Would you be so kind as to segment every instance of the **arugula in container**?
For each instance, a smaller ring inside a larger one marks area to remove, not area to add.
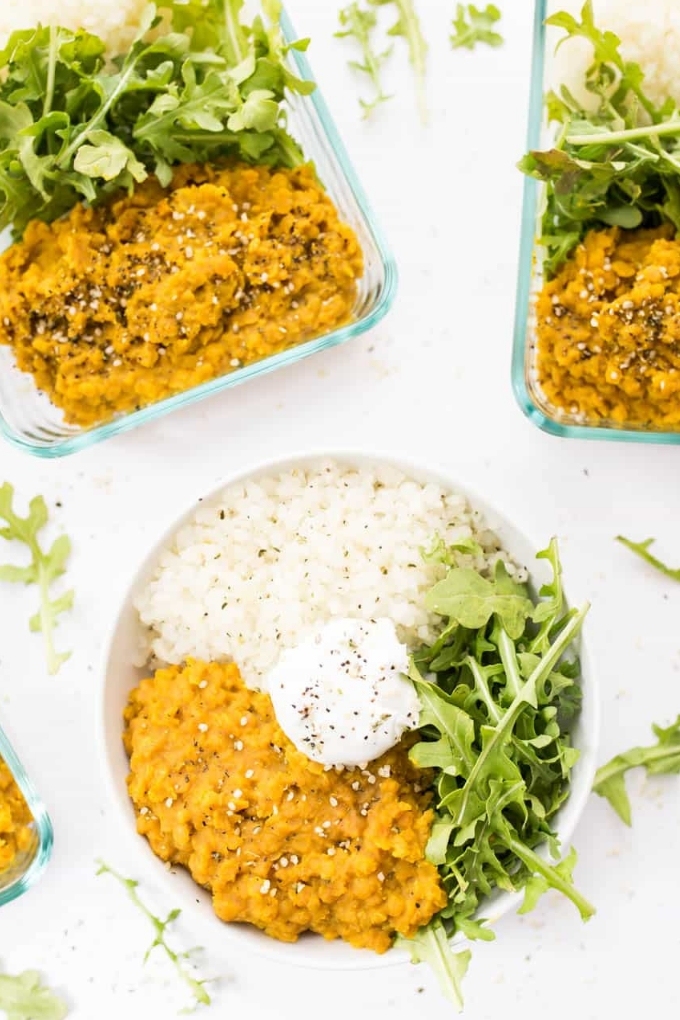
[[[18,236],[31,218],[52,221],[83,200],[93,203],[121,189],[130,191],[152,172],[166,186],[176,163],[203,162],[229,156],[253,162],[290,167],[303,163],[303,155],[286,128],[286,93],[309,94],[315,86],[293,75],[286,59],[291,49],[306,49],[307,40],[287,44],[280,29],[281,0],[263,0],[264,15],[245,25],[241,18],[244,0],[161,0],[146,7],[130,51],[107,61],[104,42],[93,34],[51,26],[14,32],[0,55],[0,229],[11,225]],[[172,30],[159,36],[162,9],[168,12]]]
[[[426,961],[436,970],[442,989],[459,1010],[462,1006],[461,982],[470,959],[469,950],[458,954],[449,942],[455,935],[469,940],[494,938],[478,913],[493,890],[524,891],[523,913],[533,909],[542,895],[552,887],[571,900],[585,921],[595,910],[574,886],[572,875],[577,856],[574,849],[559,863],[560,848],[551,822],[569,795],[571,771],[578,757],[569,733],[580,706],[579,665],[573,649],[589,607],[568,610],[564,601],[557,541],[537,555],[549,563],[553,577],[536,598],[499,563],[491,580],[470,569],[453,567],[426,597],[426,606],[445,620],[439,639],[413,656],[411,675],[421,699],[421,740],[410,751],[415,764],[435,771],[435,819],[427,851],[428,859],[438,866],[449,900],[448,906],[412,940],[400,940],[415,962]],[[456,556],[439,545],[430,553],[449,566]],[[539,851],[547,849],[554,863]]]
[[[667,221],[680,230],[680,112],[671,98],[659,106],[651,101],[645,91],[644,73],[638,63],[624,59],[620,50],[620,40],[613,32],[600,29],[595,22],[592,0],[585,1],[579,18],[562,11],[547,19],[547,24],[565,30],[559,45],[573,38],[585,39],[592,45],[594,57],[585,83],[595,109],[586,110],[565,86],[546,95],[547,117],[557,133],[553,147],[531,151],[519,162],[519,169],[547,185],[540,240],[546,254],[544,268],[548,278],[555,274],[589,229],[616,226],[631,229],[642,226],[653,227]]]

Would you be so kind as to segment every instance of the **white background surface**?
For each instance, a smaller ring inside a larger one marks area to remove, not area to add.
[[[601,761],[632,744],[648,742],[650,722],[668,723],[680,709],[680,588],[653,574],[612,540],[617,533],[658,538],[660,553],[680,563],[678,449],[562,441],[543,435],[524,419],[511,396],[509,366],[522,181],[514,165],[523,148],[529,78],[531,3],[505,0],[504,49],[452,54],[446,40],[448,3],[421,0],[431,48],[429,94],[432,119],[428,130],[417,122],[406,62],[395,58],[390,84],[400,97],[367,127],[359,118],[356,83],[346,69],[347,44],[332,39],[336,2],[290,0],[298,32],[313,36],[312,63],[401,267],[398,303],[385,323],[371,335],[65,460],[45,464],[3,446],[0,450],[0,480],[11,480],[25,498],[40,492],[49,500],[55,526],[73,536],[74,553],[68,574],[77,594],[76,612],[59,628],[59,645],[76,651],[56,679],[45,676],[40,641],[26,629],[35,593],[0,586],[0,715],[53,817],[57,838],[52,863],[37,887],[0,911],[0,967],[11,972],[37,966],[70,1002],[72,1020],[166,1020],[184,1003],[171,968],[141,964],[152,933],[110,877],[95,878],[95,858],[101,856],[124,873],[144,878],[147,850],[141,843],[135,855],[117,833],[100,776],[94,726],[101,646],[125,584],[148,544],[194,495],[213,488],[223,475],[252,462],[326,445],[380,449],[440,463],[465,485],[478,491],[540,544],[559,534],[571,598],[593,600],[587,631],[602,686],[603,722]],[[658,1010],[677,1001],[680,822],[680,783],[672,778],[646,782],[633,777],[634,829],[626,831],[605,803],[593,797],[574,838],[580,854],[577,881],[599,911],[585,927],[570,904],[549,896],[528,919],[511,917],[499,924],[496,943],[476,946],[465,989],[469,1020],[548,1015],[554,1020],[641,1016],[651,998]],[[400,1020],[423,1010],[448,1012],[426,968],[405,966],[351,975],[291,970],[239,953],[226,943],[207,946],[204,972],[220,975],[207,1016],[310,1020],[342,1014]],[[159,912],[175,905],[151,882],[143,891]],[[179,920],[175,944],[187,948],[199,937]]]

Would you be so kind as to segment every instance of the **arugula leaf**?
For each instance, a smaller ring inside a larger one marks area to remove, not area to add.
[[[7,1020],[63,1020],[67,1015],[68,1009],[65,1003],[51,989],[41,984],[39,972],[30,970],[15,976],[0,973],[0,1011],[4,1011]]]
[[[90,133],[89,142],[80,146],[73,161],[74,169],[88,177],[101,178],[107,182],[115,179],[127,169],[135,181],[142,182],[147,175],[144,167],[122,141],[106,131],[98,130]]]
[[[549,118],[559,126],[554,148],[527,153],[518,165],[521,171],[545,183],[546,195],[540,242],[545,251],[544,271],[549,278],[555,274],[589,229],[615,225],[630,229],[640,226],[653,227],[667,221],[680,231],[680,113],[672,99],[657,107],[645,93],[643,69],[635,62],[625,60],[620,51],[620,41],[614,33],[599,29],[595,23],[592,0],[585,0],[579,19],[563,11],[547,19],[547,24],[563,29],[565,34],[557,46],[572,38],[586,39],[593,48],[594,60],[586,75],[585,87],[594,100],[595,111],[585,110],[566,87],[545,96]]]
[[[450,619],[467,628],[476,629],[484,626],[495,613],[512,638],[518,638],[523,632],[527,621],[534,611],[534,607],[526,592],[525,586],[517,583],[509,576],[503,562],[497,564],[494,580],[485,579],[475,570],[464,568],[454,568],[449,571],[445,579],[435,585],[427,595],[425,601],[426,608]]]
[[[32,218],[52,221],[83,200],[93,203],[121,190],[130,191],[152,172],[167,186],[175,163],[202,162],[227,157],[291,167],[304,162],[301,150],[286,128],[287,93],[309,95],[315,85],[296,77],[287,63],[291,49],[305,49],[307,40],[286,44],[280,27],[281,7],[279,0],[263,0],[263,12],[249,24],[241,22],[243,0],[160,0],[144,9],[136,39],[127,53],[106,62],[104,41],[89,33],[53,26],[13,32],[0,56],[0,229],[10,225],[18,236]],[[159,9],[168,11],[173,29],[157,39],[151,33],[160,25]]]
[[[466,48],[472,50],[479,42],[496,48],[504,43],[503,36],[492,28],[501,18],[501,12],[495,4],[489,4],[483,9],[477,7],[473,4],[464,4],[458,3],[456,11],[456,15],[453,21],[454,32],[450,38],[452,48]]]
[[[652,730],[657,738],[656,744],[645,747],[637,747],[618,755],[596,772],[593,788],[594,792],[608,800],[623,822],[628,825],[632,825],[631,807],[625,784],[625,776],[630,769],[644,767],[649,775],[680,774],[680,715],[674,723],[665,729],[655,725]]]
[[[172,963],[180,979],[187,987],[192,997],[192,1006],[181,1012],[192,1012],[200,1005],[211,1005],[211,998],[206,988],[207,980],[195,978],[185,962],[197,949],[178,953],[169,946],[166,940],[166,932],[182,913],[179,908],[172,909],[164,920],[154,915],[143,902],[138,893],[139,882],[133,879],[126,878],[102,861],[98,861],[97,875],[108,874],[115,878],[124,888],[129,898],[151,923],[155,932],[154,940],[144,956],[145,963],[155,948],[159,947]]]
[[[428,120],[426,92],[427,57],[429,47],[424,36],[414,0],[368,0],[371,4],[377,7],[391,5],[396,9],[397,20],[387,33],[392,37],[402,38],[407,44],[410,62],[415,75],[417,100],[421,116],[424,123]]]
[[[10,541],[17,541],[26,546],[31,556],[31,562],[27,567],[21,567],[7,564],[0,566],[0,581],[38,585],[40,595],[40,609],[29,621],[30,631],[43,633],[47,661],[48,673],[53,676],[72,653],[57,653],[54,646],[54,632],[59,614],[73,608],[74,594],[72,589],[53,599],[50,593],[51,585],[64,574],[71,549],[70,539],[65,535],[58,536],[48,550],[43,550],[38,536],[48,521],[48,511],[43,497],[38,496],[30,501],[28,517],[22,518],[13,510],[14,488],[6,481],[0,488],[0,521],[5,521],[5,526],[0,528],[0,537]]]
[[[653,556],[649,551],[655,540],[651,538],[639,543],[634,542],[622,536],[617,536],[617,540],[660,572],[674,581],[680,581],[680,568],[676,569],[669,567],[660,560]]]
[[[469,950],[455,952],[451,951],[445,929],[441,921],[435,919],[422,929],[411,939],[399,938],[396,944],[408,950],[413,963],[426,962],[436,975],[443,993],[453,1004],[457,1012],[461,1012],[463,1008],[462,983],[470,963],[471,955]]]
[[[545,654],[549,650],[551,638],[555,636],[557,629],[565,624],[572,616],[574,612],[564,612],[564,597],[561,580],[561,565],[559,559],[557,539],[553,538],[548,547],[537,554],[537,559],[544,559],[548,561],[552,570],[552,581],[542,586],[539,593],[542,600],[536,607],[532,617],[533,621],[540,625],[537,633],[530,643],[528,649],[529,653]]]
[[[356,0],[340,11],[339,16],[341,30],[335,33],[336,38],[353,38],[361,49],[362,61],[351,61],[350,66],[370,79],[374,94],[371,100],[359,99],[360,104],[364,112],[364,117],[368,117],[377,107],[392,97],[384,93],[381,78],[383,65],[392,53],[392,46],[378,53],[374,46],[373,39],[377,24],[377,18],[375,12],[369,8],[362,8]]]
[[[560,892],[575,904],[583,921],[589,920],[595,914],[595,909],[575,888],[573,880],[573,870],[577,860],[576,851],[572,847],[566,858],[559,864],[552,866],[525,844],[523,840],[509,834],[509,830],[505,818],[497,819],[500,835],[508,832],[506,845],[526,867],[530,877],[526,880],[524,902],[518,913],[527,913],[534,909],[542,895],[551,888]]]
[[[450,940],[457,932],[472,940],[494,937],[479,916],[485,899],[496,889],[524,892],[523,913],[531,910],[548,889],[555,888],[573,902],[585,921],[595,912],[575,887],[572,874],[576,858],[573,849],[562,862],[551,821],[569,794],[570,774],[579,753],[571,746],[570,726],[580,704],[579,663],[566,657],[581,629],[589,606],[573,611],[565,605],[557,544],[554,539],[538,556],[551,566],[552,577],[535,598],[499,564],[493,581],[472,570],[453,566],[426,598],[427,607],[443,615],[442,633],[434,644],[414,654],[409,673],[421,702],[420,739],[409,751],[413,763],[434,772],[434,820],[425,855],[437,867],[450,901],[430,925],[418,933],[411,951],[414,959],[426,959],[436,968],[443,988],[459,1008],[462,1001],[460,983],[468,961],[452,955]],[[536,850],[545,844],[558,862],[551,864]],[[435,543],[439,563],[456,561]]]
[[[457,566],[459,555],[467,555],[478,556],[483,554],[483,550],[479,543],[471,536],[459,539],[451,544],[447,545],[439,534],[436,534],[429,548],[420,550],[421,557],[425,563],[438,563],[450,567]]]
[[[435,685],[425,682],[417,672],[413,675],[421,706],[420,729],[429,726],[439,731],[442,736],[437,742],[429,741],[416,744],[411,751],[411,760],[421,768],[447,768],[449,775],[459,775],[466,779],[474,766],[476,757],[472,747],[475,737],[474,723],[467,713],[461,709]]]
[[[470,941],[495,941],[496,936],[494,932],[486,926],[487,922],[483,919],[477,920],[470,918],[459,918],[457,921],[457,929]]]
[[[525,885],[523,905],[518,909],[518,914],[530,913],[536,906],[541,898],[554,885],[543,873],[538,873],[530,877]],[[569,888],[573,883],[573,872],[577,859],[576,850],[572,847],[564,860],[553,869],[553,873],[563,878]]]

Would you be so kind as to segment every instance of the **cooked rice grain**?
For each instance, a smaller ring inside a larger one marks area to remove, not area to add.
[[[233,484],[212,505],[202,505],[190,523],[182,527],[160,557],[154,576],[134,602],[145,627],[141,662],[151,658],[163,663],[180,664],[188,658],[236,661],[247,683],[256,687],[284,649],[297,645],[318,624],[334,617],[371,618],[388,616],[395,622],[400,638],[411,646],[434,640],[436,619],[424,609],[424,594],[446,571],[441,565],[425,562],[421,554],[438,534],[448,545],[473,536],[483,548],[483,556],[462,556],[460,564],[488,571],[500,557],[507,561],[495,537],[463,497],[433,484],[420,484],[388,465],[359,469],[328,461],[315,468],[294,470]]]

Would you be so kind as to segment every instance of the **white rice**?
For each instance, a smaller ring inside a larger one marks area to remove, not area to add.
[[[127,52],[137,31],[141,14],[150,0],[0,0],[0,47],[4,46],[12,31],[43,25],[55,24],[73,30],[84,29],[103,38],[107,43],[109,53],[113,55]]]
[[[501,558],[513,566],[479,516],[461,496],[431,484],[419,484],[388,465],[357,470],[333,461],[311,469],[295,469],[228,487],[214,504],[201,506],[190,523],[182,527],[160,557],[154,576],[135,601],[144,630],[141,665],[149,661],[179,664],[189,657],[236,662],[247,683],[257,687],[284,649],[298,645],[318,625],[338,616],[367,619],[389,616],[395,624],[401,640],[412,646],[435,640],[435,620],[422,605],[425,592],[445,574],[445,567],[422,560],[421,548],[430,548],[437,534],[448,544],[475,537],[484,554],[460,556],[460,563],[487,572]]]
[[[594,0],[595,21],[599,28],[611,30],[622,40],[621,52],[625,58],[639,63],[645,74],[645,93],[659,106],[670,96],[680,105],[680,76],[677,71],[680,58],[680,3],[676,0],[646,0],[642,5],[629,0]],[[564,83],[587,109],[593,108],[593,99],[584,86],[585,76],[593,58],[592,45],[583,39],[570,39],[561,46],[555,56],[550,77],[552,87]],[[577,17],[580,13],[584,0],[551,0],[550,13],[565,9]],[[551,44],[564,36],[564,31],[554,29],[549,37]]]

